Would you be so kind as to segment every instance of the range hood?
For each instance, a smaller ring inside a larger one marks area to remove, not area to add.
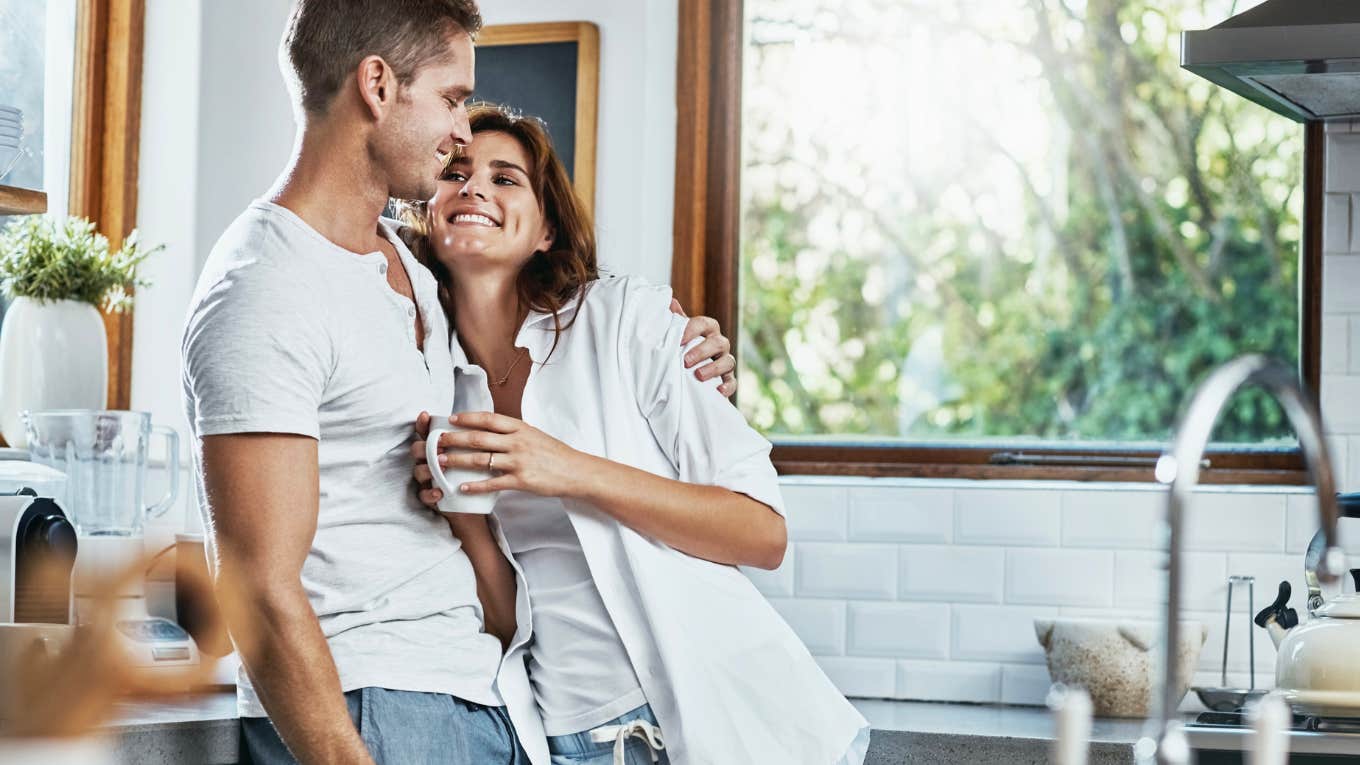
[[[1182,67],[1283,115],[1300,122],[1360,118],[1360,3],[1355,0],[1269,0],[1210,29],[1182,32]]]

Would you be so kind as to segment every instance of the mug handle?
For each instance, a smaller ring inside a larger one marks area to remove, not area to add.
[[[179,494],[180,466],[179,437],[174,429],[167,426],[154,426],[151,431],[164,435],[166,442],[166,451],[168,459],[169,487],[165,496],[155,504],[146,509],[148,518],[156,518],[165,513],[175,502]]]
[[[447,496],[457,495],[458,489],[451,485],[438,463],[438,446],[440,437],[446,433],[455,432],[449,429],[432,428],[426,440],[426,452],[427,464],[430,468],[434,485],[438,488]]]

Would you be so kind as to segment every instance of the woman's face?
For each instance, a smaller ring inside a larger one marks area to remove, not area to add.
[[[544,217],[539,202],[530,186],[528,154],[516,139],[506,133],[490,131],[474,134],[472,141],[459,158],[451,163],[429,204],[431,242],[437,259],[452,271],[501,266],[518,269],[538,251],[545,251],[551,246],[554,234]]]

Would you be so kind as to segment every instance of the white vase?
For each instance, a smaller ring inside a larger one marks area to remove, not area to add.
[[[101,314],[92,304],[73,300],[42,301],[20,296],[12,302],[0,323],[0,432],[11,447],[25,448],[26,438],[21,412],[25,410],[60,409],[102,409],[106,407],[108,372],[107,337]]]

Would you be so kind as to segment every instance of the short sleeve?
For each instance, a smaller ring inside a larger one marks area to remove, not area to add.
[[[769,457],[772,445],[749,425],[735,406],[716,390],[721,380],[698,381],[682,361],[687,347],[680,346],[687,320],[670,312],[671,291],[668,287],[631,283],[625,286],[624,308],[621,314],[621,356],[633,377],[638,403],[658,443],[670,458],[683,482],[720,486],[746,495],[784,515],[784,509],[775,471]]]
[[[255,262],[228,271],[201,291],[187,319],[182,348],[184,393],[195,431],[199,436],[255,432],[291,433],[319,438],[319,411],[333,364],[332,346],[319,303],[304,298],[317,289],[300,276],[280,268]]]

